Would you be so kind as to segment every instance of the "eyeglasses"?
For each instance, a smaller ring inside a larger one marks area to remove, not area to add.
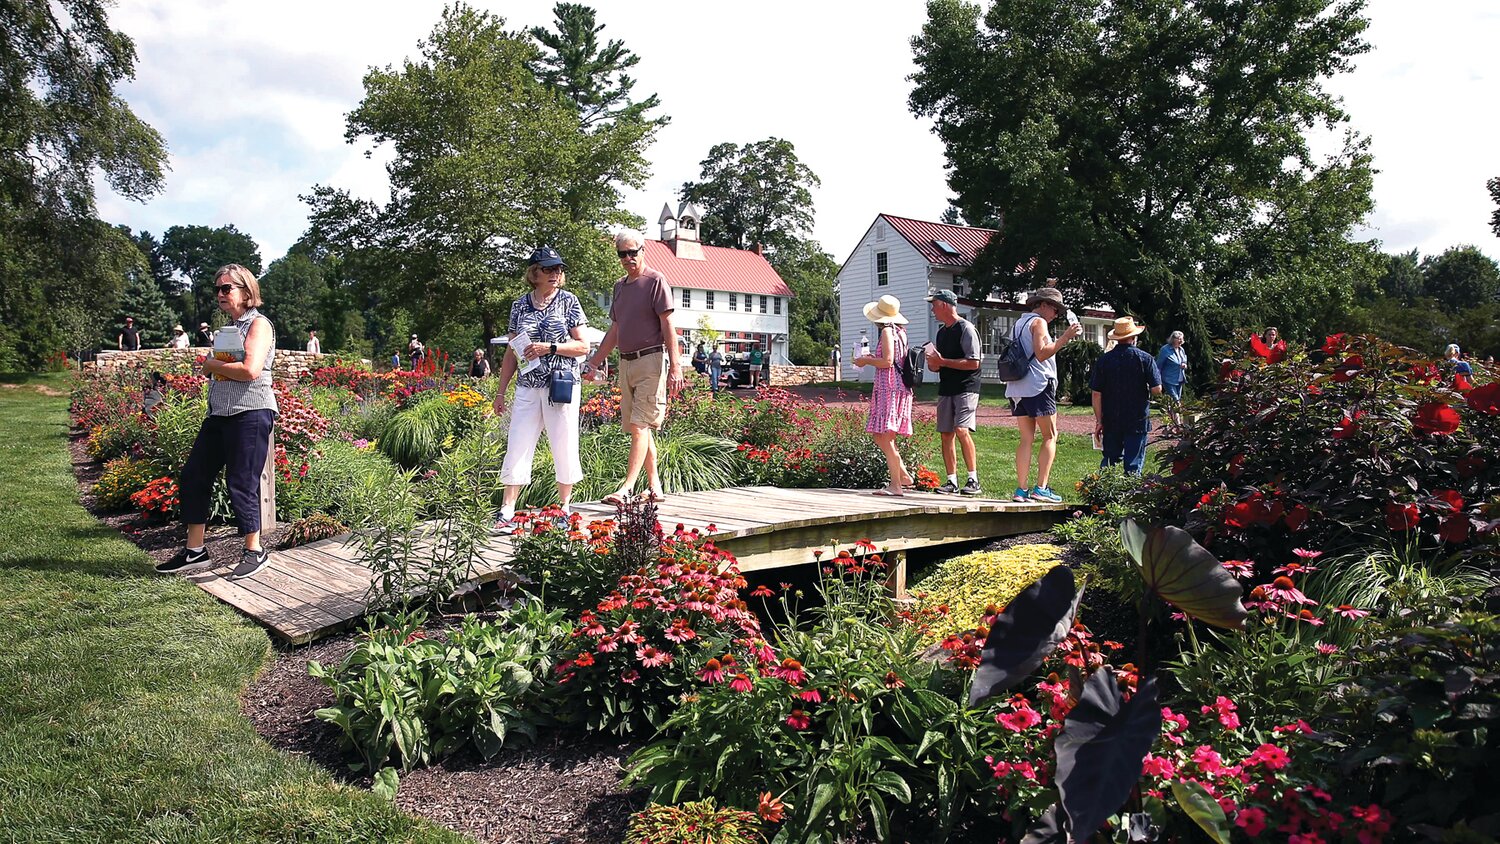
[[[618,257],[622,259],[626,258],[635,257],[642,251],[639,247],[635,249],[621,250],[617,250]]]
[[[541,268],[541,270],[544,274],[551,275],[559,275],[564,273],[566,268],[560,264],[556,266]]]
[[[222,284],[215,287],[217,294],[222,295],[226,295],[240,285],[228,284]]]

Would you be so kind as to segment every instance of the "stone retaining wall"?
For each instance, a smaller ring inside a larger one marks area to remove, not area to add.
[[[779,387],[794,386],[812,383],[823,383],[835,381],[836,369],[832,366],[809,366],[771,365],[769,376],[769,384]]]
[[[211,351],[207,346],[184,349],[147,349],[136,351],[100,351],[94,361],[84,364],[85,371],[96,370],[112,371],[123,369],[134,370],[143,375],[153,371],[168,373],[183,373],[193,371],[197,357],[208,355]],[[326,355],[302,351],[277,349],[273,366],[273,379],[288,381],[296,380],[310,371],[314,363]]]

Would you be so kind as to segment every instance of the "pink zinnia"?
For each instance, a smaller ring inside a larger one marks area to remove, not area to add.
[[[736,692],[748,692],[753,688],[753,683],[746,674],[741,673],[734,676],[730,683],[731,689]]]
[[[798,707],[788,716],[785,722],[788,725],[797,730],[804,730],[809,728],[811,722],[809,717]]]

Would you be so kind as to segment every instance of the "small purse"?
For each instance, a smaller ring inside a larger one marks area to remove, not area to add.
[[[548,379],[549,401],[556,404],[567,404],[572,403],[577,382],[575,372],[570,368],[550,370]]]

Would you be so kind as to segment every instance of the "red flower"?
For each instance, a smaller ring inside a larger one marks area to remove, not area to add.
[[[1244,807],[1235,816],[1235,824],[1244,830],[1247,835],[1252,839],[1258,838],[1266,827],[1266,812],[1262,809],[1255,807]]]
[[[1411,529],[1417,525],[1420,517],[1419,509],[1415,503],[1400,504],[1396,502],[1387,502],[1385,506],[1385,522],[1388,528],[1393,531],[1403,531]]]
[[[785,723],[789,726],[796,730],[807,730],[810,726],[810,719],[802,709],[798,708],[792,710],[791,714],[786,718]]]
[[[1338,440],[1347,439],[1358,433],[1360,428],[1357,420],[1365,415],[1363,411],[1356,411],[1351,415],[1347,415],[1341,418],[1334,430],[1332,435],[1334,439]]]
[[[1466,395],[1468,405],[1475,410],[1490,415],[1500,415],[1500,381],[1494,381],[1483,386],[1470,390]]]
[[[1430,364],[1419,364],[1413,366],[1411,371],[1414,379],[1423,384],[1430,384],[1438,378],[1439,373],[1436,367]]]
[[[1470,523],[1467,516],[1461,513],[1456,513],[1442,522],[1439,531],[1439,538],[1446,543],[1459,544],[1467,541],[1470,531]]]
[[[1461,511],[1465,503],[1462,495],[1455,490],[1448,489],[1435,491],[1432,497],[1440,506],[1436,508],[1441,512],[1445,506],[1449,512],[1456,512]]]
[[[1338,382],[1346,382],[1352,379],[1365,366],[1362,356],[1357,354],[1346,357],[1336,368],[1331,380]]]
[[[1285,522],[1286,527],[1291,531],[1298,531],[1304,526],[1308,519],[1310,514],[1309,508],[1305,505],[1299,503],[1290,508],[1286,511]]]
[[[768,598],[774,595],[773,591],[766,585],[762,584],[752,591],[752,597]]]
[[[1435,402],[1431,402],[1420,405],[1413,423],[1415,427],[1433,434],[1453,434],[1460,426],[1460,418],[1458,412],[1447,404]]]
[[[1279,341],[1273,346],[1268,347],[1259,335],[1252,335],[1250,343],[1252,354],[1265,359],[1272,364],[1282,361],[1286,354],[1286,346],[1285,341]]]
[[[1326,337],[1322,347],[1322,351],[1327,354],[1335,354],[1343,350],[1346,345],[1346,335],[1343,333],[1338,333]]]
[[[746,674],[740,673],[735,675],[730,684],[730,688],[736,692],[749,692],[753,686],[752,682]]]
[[[593,665],[595,661],[593,655],[588,652],[583,652],[578,655],[574,661],[577,666],[586,667]]]
[[[770,792],[762,792],[759,797],[759,804],[757,808],[757,814],[765,821],[771,823],[778,823],[784,818],[784,807],[783,801],[773,796]]]
[[[1261,744],[1245,761],[1246,766],[1264,765],[1271,770],[1279,770],[1287,766],[1290,761],[1288,754],[1280,748],[1271,744]]]

